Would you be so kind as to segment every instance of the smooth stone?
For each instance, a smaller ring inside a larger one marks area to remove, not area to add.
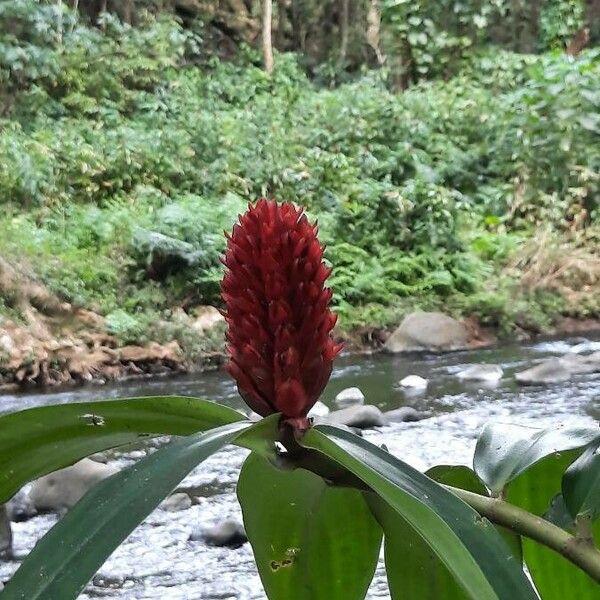
[[[93,577],[92,582],[94,586],[111,589],[117,589],[122,588],[125,581],[125,577],[121,575],[113,575],[109,573],[98,573]]]
[[[491,364],[474,364],[457,373],[457,377],[462,380],[469,381],[496,382],[502,378],[503,370],[499,365]]]
[[[412,422],[421,420],[427,417],[427,415],[419,411],[412,407],[401,407],[384,413],[383,413],[386,420],[391,423],[400,422]]]
[[[416,375],[408,375],[402,379],[399,383],[402,387],[405,387],[415,389],[426,389],[428,385],[428,380],[420,376]]]
[[[568,370],[573,374],[582,374],[600,372],[600,352],[594,352],[596,353],[586,355],[576,354],[568,354],[560,358],[560,360],[567,370]]]
[[[466,325],[447,315],[437,312],[415,312],[406,316],[400,325],[389,337],[384,347],[388,352],[395,353],[417,351],[450,351],[468,348],[470,335]]]
[[[579,354],[593,352],[600,352],[600,341],[595,341],[585,340],[569,348],[569,352]]]
[[[572,372],[565,365],[564,361],[559,358],[552,358],[546,360],[541,363],[521,372],[515,374],[515,378],[518,383],[525,385],[548,384],[563,382],[570,379]]]
[[[194,531],[190,534],[189,541],[204,541],[206,544],[214,546],[225,546],[235,548],[239,547],[248,541],[245,530],[242,524],[234,520],[227,520],[214,526]]]
[[[177,512],[189,509],[192,505],[192,501],[189,495],[183,492],[179,492],[171,495],[168,497],[160,504],[160,508],[165,511],[172,512]]]
[[[539,364],[525,371],[515,374],[516,381],[523,384],[545,384],[563,382],[568,380],[573,375],[596,373],[600,372],[600,352],[593,352],[595,353],[585,355],[572,353],[567,354],[561,357],[555,357],[544,360]]]
[[[30,498],[36,510],[41,511],[52,511],[61,512],[70,508],[76,504],[83,495],[97,483],[116,473],[119,469],[85,458],[73,465],[42,477],[34,483],[30,492]]]
[[[357,405],[331,412],[323,421],[338,425],[344,425],[351,428],[367,429],[368,428],[384,426],[387,422],[385,417],[379,408],[371,405]]]
[[[357,387],[351,387],[343,390],[336,395],[335,401],[338,406],[343,408],[354,405],[362,405],[365,401],[365,397],[362,391]]]
[[[11,523],[9,519],[6,505],[2,504],[0,507],[0,558],[12,558],[12,532]]]
[[[330,409],[321,401],[317,401],[309,411],[307,416],[310,418],[314,418],[325,417],[330,413]]]
[[[9,519],[14,522],[22,522],[28,520],[37,514],[37,511],[28,493],[24,487],[7,503],[7,511]]]

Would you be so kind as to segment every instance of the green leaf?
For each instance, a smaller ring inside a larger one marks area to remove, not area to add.
[[[543,516],[544,519],[573,534],[576,526],[574,519],[571,515],[568,510],[562,494],[558,494],[551,500],[549,508],[546,511]]]
[[[577,567],[555,552],[535,542],[523,537],[523,551],[524,559],[535,585],[543,600],[564,600],[569,597],[579,600],[596,600],[600,591],[599,585]],[[546,515],[550,520],[555,518],[557,506],[556,496],[561,490],[561,481],[566,468],[581,454],[581,448],[549,455],[526,470],[509,484],[506,490],[507,501],[540,516]],[[596,525],[594,531],[596,542],[600,544],[600,520]]]
[[[2,600],[66,600],[75,599],[100,566],[130,533],[195,466],[233,440],[251,425],[248,421],[226,425],[208,432],[194,434],[175,441],[120,472],[103,481],[88,492],[38,543],[19,568],[2,593]]]
[[[71,464],[93,453],[120,446],[145,438],[161,435],[186,435],[221,425],[243,420],[244,416],[232,409],[209,401],[192,398],[167,396],[78,403],[40,407],[13,413],[0,417],[0,503],[12,497],[26,482]]]
[[[582,128],[596,133],[600,133],[600,118],[597,114],[591,113],[579,116],[578,120]]]
[[[441,465],[430,468],[425,474],[439,483],[466,490],[485,496],[489,496],[489,492],[481,480],[473,470],[466,466],[458,465]],[[496,526],[496,528],[510,548],[513,554],[518,560],[521,565],[523,561],[522,546],[520,536],[500,526]]]
[[[588,515],[593,521],[600,515],[600,441],[587,448],[579,458],[571,464],[564,474],[562,481],[562,493],[567,507],[574,519],[577,515]]]
[[[360,478],[392,508],[405,519],[440,558],[470,598],[478,600],[494,599],[511,600],[537,598],[518,563],[494,527],[458,498],[423,474],[370,443],[346,431],[327,425],[318,425],[307,432],[301,445],[318,450]]]
[[[488,495],[487,489],[475,472],[467,466],[459,465],[440,465],[430,468],[426,473],[426,475],[439,483],[456,487],[477,493],[481,495]]]
[[[238,484],[238,496],[243,513],[246,531],[253,549],[260,577],[270,600],[363,600],[377,565],[382,535],[381,529],[373,517],[360,491],[347,488],[336,488],[327,485],[322,478],[306,470],[282,471],[273,466],[268,460],[253,453],[248,457],[243,466]]]
[[[469,597],[434,551],[402,516],[385,502],[374,494],[366,494],[369,498],[369,505],[384,531],[384,552],[388,583],[392,599],[413,600],[436,600],[440,598],[447,600],[465,600]]]
[[[474,458],[474,470],[488,487],[494,496],[498,496],[508,483],[544,457],[554,453],[583,447],[599,437],[598,430],[587,428],[567,428],[559,427],[548,430],[509,424],[489,424],[484,429],[477,442]]]

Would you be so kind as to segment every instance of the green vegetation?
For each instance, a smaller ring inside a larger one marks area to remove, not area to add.
[[[413,83],[404,93],[395,92],[393,68],[344,70],[345,83],[332,87],[323,62],[316,78],[308,77],[303,55],[278,53],[272,77],[262,70],[259,53],[243,44],[235,57],[224,61],[211,54],[202,29],[181,23],[168,14],[139,13],[135,28],[122,23],[116,15],[102,15],[100,28],[89,26],[69,11],[27,0],[0,5],[0,207],[0,258],[26,265],[58,297],[106,316],[107,328],[125,342],[186,336],[171,320],[174,308],[219,303],[220,255],[224,247],[223,234],[248,202],[264,195],[301,203],[319,223],[328,258],[335,266],[332,282],[343,331],[394,325],[408,309],[441,307],[457,314],[475,314],[485,323],[506,331],[516,327],[543,330],[561,315],[598,316],[600,268],[595,249],[600,238],[600,48],[591,48],[571,58],[560,47],[542,54],[519,54],[469,40],[443,73],[422,69],[412,75]],[[579,25],[574,11],[572,30],[564,31],[566,3],[553,2],[556,18],[545,12],[540,35],[546,48],[561,45]],[[10,298],[0,297],[0,311],[14,316]],[[393,24],[392,13],[384,13],[383,22]],[[412,29],[407,38],[419,42]]]

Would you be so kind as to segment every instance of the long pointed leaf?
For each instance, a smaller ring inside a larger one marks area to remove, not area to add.
[[[596,439],[600,439],[600,434],[597,429],[564,427],[560,426],[547,430],[519,425],[492,423],[485,427],[478,439],[474,456],[474,470],[489,488],[493,495],[497,495],[515,478],[542,459],[551,454],[584,447]]]
[[[524,559],[533,580],[543,600],[563,600],[570,598],[581,600],[595,600],[600,597],[600,586],[580,569],[560,555],[544,546],[523,537]],[[507,501],[540,516],[546,514],[556,496],[561,490],[561,480],[566,469],[581,452],[581,448],[547,456],[523,472],[507,486]],[[600,543],[600,521],[597,521],[594,528],[595,543]]]
[[[252,453],[244,463],[238,484],[238,497],[242,508],[246,530],[253,549],[259,573],[270,600],[363,600],[376,568],[382,536],[381,528],[371,514],[360,491],[348,488],[334,488],[329,486],[318,476],[305,470],[283,471],[275,467],[267,460]]]
[[[370,443],[346,431],[327,425],[320,425],[308,431],[302,441],[304,446],[318,450],[352,472],[363,481],[405,519],[421,536],[443,562],[472,600],[533,600],[537,596],[508,547],[491,524],[458,498],[418,471]]]
[[[464,600],[470,598],[429,545],[424,541],[416,530],[397,511],[375,494],[370,494],[369,504],[382,527],[385,535],[384,550],[386,569],[391,598],[395,600],[436,600],[442,598],[446,600]]]
[[[167,396],[67,404],[34,408],[0,417],[0,503],[12,497],[26,482],[71,464],[93,453],[120,446],[147,437],[162,435],[186,435],[236,421],[244,420],[244,416],[232,409],[209,401],[194,398]]]
[[[571,514],[574,518],[579,514],[587,514],[593,520],[597,519],[600,514],[600,440],[588,448],[566,471],[562,480],[562,491],[565,502]]]
[[[41,539],[19,568],[2,593],[2,600],[66,600],[75,599],[96,571],[127,536],[196,465],[232,441],[250,427],[249,421],[226,425],[208,432],[198,433],[175,441],[102,482],[93,488]]]

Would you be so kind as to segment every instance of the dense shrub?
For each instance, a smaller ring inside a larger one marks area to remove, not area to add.
[[[0,28],[0,76],[12,86],[0,132],[0,202],[9,217],[0,224],[0,252],[29,258],[45,281],[65,298],[113,315],[115,329],[130,328],[117,310],[130,314],[167,309],[175,303],[218,302],[219,256],[223,249],[222,230],[228,228],[247,202],[265,194],[303,204],[319,220],[329,259],[337,267],[333,280],[346,324],[364,307],[376,306],[379,315],[410,298],[413,303],[431,306],[455,297],[460,308],[464,294],[494,294],[482,284],[492,271],[499,274],[508,258],[503,250],[507,234],[527,237],[540,221],[558,231],[583,228],[599,221],[600,50],[587,50],[574,60],[559,53],[536,56],[489,50],[471,55],[448,81],[421,82],[400,95],[389,90],[385,71],[371,72],[335,89],[322,89],[308,79],[294,54],[278,56],[276,73],[269,79],[251,50],[228,63],[199,55],[200,40],[173,20],[147,18],[133,29],[108,16],[103,31],[83,26],[68,14],[64,15],[62,43],[57,38],[54,8],[23,1],[1,6],[17,29]],[[479,252],[472,239],[485,240],[486,252]]]

